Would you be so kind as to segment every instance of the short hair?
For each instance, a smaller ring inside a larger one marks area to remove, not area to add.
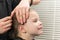
[[[20,23],[18,23],[16,16],[16,14],[14,14],[12,20],[13,20],[12,23],[11,31],[9,33],[9,39],[13,39],[17,37],[18,32],[17,28],[18,30],[18,25],[20,25]]]

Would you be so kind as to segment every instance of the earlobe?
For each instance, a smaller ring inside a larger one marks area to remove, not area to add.
[[[23,26],[21,25],[20,24],[19,29],[21,32],[26,33],[26,32]]]

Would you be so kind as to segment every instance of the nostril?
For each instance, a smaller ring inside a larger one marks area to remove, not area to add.
[[[42,22],[40,22],[40,25],[42,25]]]
[[[39,22],[39,26],[42,26],[42,22],[40,20]]]
[[[41,24],[43,23],[39,22],[40,25],[43,25]]]
[[[42,25],[41,23],[40,25]]]

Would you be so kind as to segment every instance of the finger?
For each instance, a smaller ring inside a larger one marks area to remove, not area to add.
[[[25,23],[26,19],[25,14],[26,16],[25,12],[26,14],[25,9],[26,8],[22,8],[23,19],[23,23]]]
[[[6,28],[2,31],[6,32],[12,28],[10,26],[9,28]]]
[[[10,23],[12,23],[12,20],[9,20],[5,22],[0,22],[0,27],[4,26]]]
[[[22,24],[23,24],[22,21],[22,14],[20,10],[18,11],[16,11],[16,17],[18,22]]]
[[[7,17],[0,19],[0,22],[4,22],[10,19],[11,19],[10,15],[9,17]]]
[[[29,10],[30,9],[26,8],[26,19],[30,18],[29,17]]]
[[[23,17],[22,12],[22,8],[20,8],[19,15],[20,18],[19,19],[21,24],[23,24],[23,22],[22,15]]]
[[[15,12],[15,11],[14,9],[11,13],[11,17],[13,17],[13,16]]]
[[[10,23],[8,24],[2,27],[5,29],[11,27],[12,23]]]
[[[20,18],[19,20],[20,16],[19,18],[19,13],[20,12],[16,11],[16,17],[18,22],[20,23]]]
[[[4,21],[3,26],[4,26],[10,23],[12,23],[12,20],[9,20],[5,22]]]

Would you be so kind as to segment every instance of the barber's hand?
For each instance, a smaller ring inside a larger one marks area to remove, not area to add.
[[[6,32],[10,29],[11,29],[12,21],[10,16],[8,17],[7,17],[0,19],[0,34],[2,34]]]
[[[12,17],[16,12],[16,17],[18,21],[18,22],[22,24],[26,22],[27,18],[29,17],[29,13],[30,5],[29,1],[25,0],[22,0],[16,7],[12,12],[11,15]]]

